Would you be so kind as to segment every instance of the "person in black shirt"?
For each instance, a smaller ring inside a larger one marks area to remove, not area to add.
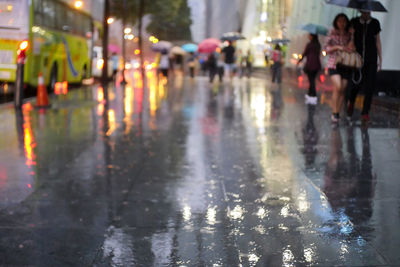
[[[347,114],[348,118],[351,118],[354,109],[354,105],[359,89],[362,87],[364,91],[364,101],[361,115],[364,122],[369,121],[369,115],[376,79],[377,71],[380,71],[382,66],[382,52],[380,36],[381,27],[379,21],[376,19],[371,17],[371,11],[361,10],[361,16],[351,19],[351,26],[354,32],[354,41],[357,51],[363,58],[364,64],[361,71],[362,76],[360,84],[353,84],[348,101],[347,110]]]
[[[235,65],[235,49],[231,42],[229,42],[229,45],[224,48],[223,47],[222,53],[224,54],[225,70],[229,73],[231,80],[232,80],[236,66]]]

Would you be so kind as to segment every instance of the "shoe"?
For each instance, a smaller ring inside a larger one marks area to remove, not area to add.
[[[307,93],[305,96],[305,103],[307,104],[316,105],[318,101],[318,98],[315,96],[309,96]]]
[[[313,96],[309,97],[309,100],[310,104],[315,105],[318,103],[318,99],[317,96]]]
[[[338,113],[332,113],[331,118],[332,123],[338,123],[340,118]]]
[[[370,119],[369,114],[363,114],[361,118],[362,121],[364,122],[368,122]]]
[[[308,94],[305,94],[305,104],[309,104],[310,102],[310,98]]]

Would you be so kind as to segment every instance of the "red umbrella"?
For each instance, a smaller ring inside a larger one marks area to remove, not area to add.
[[[221,42],[220,41],[220,40],[213,38],[208,38],[210,39],[206,39],[199,44],[198,47],[198,52],[201,53],[211,53],[215,51],[217,47],[219,47]]]

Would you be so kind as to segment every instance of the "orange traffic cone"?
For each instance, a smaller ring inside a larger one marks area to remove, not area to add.
[[[36,106],[37,107],[47,107],[49,106],[49,102],[48,97],[47,90],[44,84],[44,81],[42,73],[40,71],[38,78],[37,99]]]

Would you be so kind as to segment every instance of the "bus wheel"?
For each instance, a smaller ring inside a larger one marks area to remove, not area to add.
[[[50,91],[54,93],[55,91],[55,89],[57,81],[57,65],[53,65],[52,70],[51,68],[50,81],[49,85],[50,87]]]

